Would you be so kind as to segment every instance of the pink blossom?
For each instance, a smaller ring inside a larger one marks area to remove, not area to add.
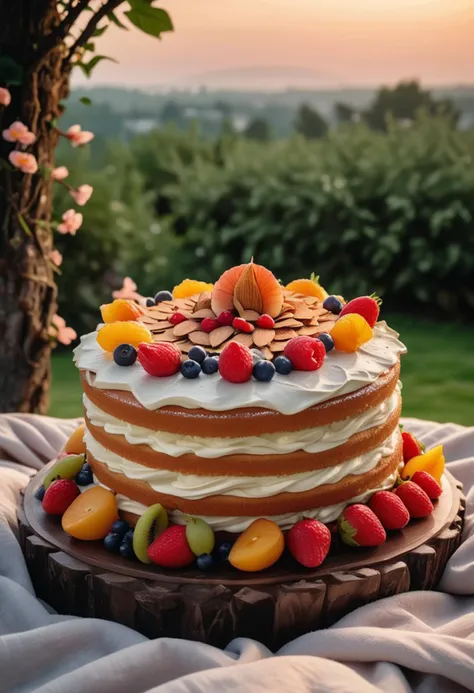
[[[76,124],[77,125],[73,125],[66,131],[65,136],[70,140],[73,147],[78,147],[88,143],[94,138],[94,134],[89,131],[82,131],[80,125]]]
[[[2,105],[6,107],[11,103],[11,95],[8,89],[1,87],[0,88],[0,105]]]
[[[79,206],[83,206],[87,203],[91,196],[93,192],[93,187],[87,184],[83,184],[76,189],[69,189],[70,194],[75,201]]]
[[[37,172],[38,168],[37,160],[34,155],[20,151],[16,150],[9,153],[9,159],[12,165],[20,170],[24,173],[28,173],[33,174]]]
[[[18,142],[24,145],[29,145],[36,141],[36,137],[33,133],[29,131],[26,125],[19,121],[16,121],[12,123],[8,129],[3,130],[3,138],[10,142]]]
[[[67,167],[63,166],[59,166],[61,167],[54,168],[51,172],[51,177],[52,179],[57,181],[65,179],[69,175],[69,171]]]
[[[122,298],[132,300],[136,300],[142,303],[143,297],[136,292],[137,286],[135,282],[129,277],[124,277],[121,289],[111,292],[114,299]]]
[[[55,249],[49,253],[49,257],[52,263],[58,267],[62,264],[63,258],[62,254],[57,250]]]
[[[57,231],[62,234],[68,234],[75,235],[77,231],[81,226],[83,221],[83,216],[81,213],[77,213],[74,209],[68,209],[62,216],[62,223],[58,224]]]
[[[53,337],[59,342],[65,345],[69,345],[73,340],[77,338],[77,332],[72,328],[67,326],[65,321],[62,317],[57,314],[55,314],[52,319],[52,324],[49,330],[49,334]]]

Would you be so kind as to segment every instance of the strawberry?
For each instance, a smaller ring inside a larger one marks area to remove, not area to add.
[[[352,313],[356,313],[363,316],[372,329],[375,325],[380,314],[380,299],[370,296],[363,296],[351,300],[343,307],[339,315],[340,317]]]
[[[200,327],[203,332],[209,333],[211,332],[219,326],[218,320],[214,318],[206,317],[208,318],[204,318],[201,322]]]
[[[423,451],[423,447],[415,437],[414,435],[408,432],[402,432],[403,446],[403,454],[404,462],[407,463],[411,459],[422,454]]]
[[[258,327],[265,329],[271,329],[274,327],[275,323],[274,319],[269,315],[267,314],[263,314],[258,318],[257,323]]]
[[[179,324],[185,321],[189,318],[187,318],[179,312],[175,312],[170,316],[169,321],[174,326]]]
[[[424,490],[430,499],[433,500],[439,498],[442,493],[442,487],[432,475],[427,472],[423,471],[415,472],[411,480],[414,483]]]
[[[140,343],[138,349],[138,360],[148,374],[157,377],[164,377],[173,375],[179,371],[181,364],[181,352],[174,343],[158,342],[156,343]]]
[[[384,528],[375,514],[368,506],[360,504],[349,505],[338,518],[338,525],[340,536],[343,542],[351,546],[375,547],[383,543],[386,539],[386,534]]]
[[[71,479],[59,479],[50,484],[46,491],[42,501],[43,510],[50,515],[63,515],[75,499],[80,495],[80,491],[75,482]]]
[[[408,524],[410,517],[408,510],[401,499],[396,495],[390,491],[377,491],[371,498],[368,505],[380,521],[385,530],[398,530],[403,528]]]
[[[221,377],[229,382],[236,383],[242,383],[251,379],[253,368],[253,359],[252,354],[248,348],[240,343],[231,341],[225,346],[220,355],[218,363],[218,367]]]
[[[284,355],[292,362],[293,366],[296,370],[311,371],[319,369],[323,364],[326,353],[325,345],[318,339],[307,336],[298,336],[291,339],[286,345],[284,349]]]
[[[304,566],[310,568],[318,567],[325,559],[329,551],[331,543],[331,533],[328,527],[319,521],[314,519],[303,519],[295,524],[290,530],[287,535],[287,545],[290,552],[297,561]]]
[[[252,324],[240,317],[233,318],[232,326],[236,329],[240,331],[245,333],[249,333],[253,332],[255,328]]]
[[[193,562],[195,557],[190,548],[186,536],[186,526],[182,525],[172,525],[163,531],[151,544],[148,548],[147,553],[150,560],[157,565],[166,568],[181,568],[186,566]]]
[[[234,318],[234,316],[231,311],[223,311],[218,315],[217,319],[219,326],[231,326],[233,322]]]
[[[428,516],[433,510],[433,505],[429,497],[423,489],[412,481],[406,481],[396,488],[394,492],[403,502],[407,508],[411,518],[422,518]]]

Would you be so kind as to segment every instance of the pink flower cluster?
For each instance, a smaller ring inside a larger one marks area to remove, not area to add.
[[[68,209],[62,216],[62,222],[58,224],[57,229],[58,232],[64,235],[66,234],[75,235],[77,231],[81,226],[83,221],[83,215],[77,212],[73,209]]]
[[[49,335],[55,339],[59,342],[65,345],[70,345],[73,340],[77,338],[77,334],[75,330],[71,327],[67,326],[65,320],[57,314],[55,314],[52,319],[52,323],[49,330]]]

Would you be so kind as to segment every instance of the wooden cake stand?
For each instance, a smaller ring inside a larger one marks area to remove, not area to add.
[[[63,532],[59,519],[45,514],[34,494],[42,482],[46,469],[36,475],[27,487],[19,514],[21,544],[36,594],[60,613],[112,620],[133,628],[151,639],[163,636],[197,640],[224,647],[234,638],[239,636],[255,638],[274,650],[298,636],[329,625],[356,608],[379,599],[411,590],[432,589],[437,585],[448,559],[460,544],[465,506],[462,485],[446,472],[442,494],[431,516],[422,520],[412,521],[403,531],[390,533],[386,543],[375,549],[350,548],[336,541],[323,565],[315,570],[303,568],[287,555],[271,568],[256,574],[239,572],[227,564],[220,565],[215,573],[204,573],[190,567],[181,571],[164,570],[132,561],[107,552],[100,542],[79,542]]]

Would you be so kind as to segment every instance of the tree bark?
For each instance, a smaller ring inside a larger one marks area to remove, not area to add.
[[[53,236],[50,227],[36,222],[50,222],[52,211],[52,182],[39,174],[31,175],[1,168],[0,176],[0,412],[12,411],[46,413],[49,401],[51,342],[47,332],[57,307],[57,291],[49,255],[53,247]],[[58,136],[53,124],[61,112],[61,102],[68,94],[69,70],[65,65],[66,47],[62,41],[41,58],[39,48],[59,23],[56,0],[0,0],[0,55],[11,57],[25,69],[22,85],[11,87],[12,103],[2,113],[1,131],[19,119],[37,135],[37,141],[28,150],[36,156],[39,166],[50,168],[54,166],[54,152]],[[0,139],[0,158],[7,161],[13,145]],[[31,234],[22,226],[21,217],[28,223]]]

